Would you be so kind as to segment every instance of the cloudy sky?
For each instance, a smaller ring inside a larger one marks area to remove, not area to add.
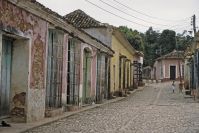
[[[199,0],[36,0],[43,4],[47,7],[55,11],[61,15],[67,14],[75,10],[80,9],[82,10],[92,17],[99,21],[103,23],[108,23],[112,25],[117,26],[123,25],[139,31],[144,32],[148,29],[149,26],[152,26],[155,30],[172,29],[180,33],[184,30],[192,30],[191,22],[191,18],[195,13],[196,17],[196,24],[199,25],[199,10]]]

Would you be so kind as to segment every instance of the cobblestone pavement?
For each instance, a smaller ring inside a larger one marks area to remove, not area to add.
[[[199,133],[199,103],[194,102],[191,98],[184,98],[183,94],[179,93],[177,89],[173,94],[171,88],[171,83],[160,83],[158,84],[150,84],[143,89],[128,97],[121,101],[102,106],[74,115],[52,123],[33,129],[27,133],[97,133],[159,133]]]

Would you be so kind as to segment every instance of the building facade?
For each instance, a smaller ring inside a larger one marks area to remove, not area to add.
[[[184,77],[184,63],[183,52],[174,50],[172,52],[165,55],[157,59],[156,60],[154,64],[153,69],[151,75],[152,73],[152,79],[164,81],[175,80],[179,80],[179,79]]]
[[[112,25],[102,23],[94,19],[82,11],[81,10],[77,10],[73,12],[66,15],[65,18],[72,23],[74,23],[74,26],[80,28],[92,36],[96,38],[105,44],[113,49],[115,53],[111,59],[112,60],[106,61],[109,63],[108,64],[105,68],[109,67],[106,75],[109,75],[106,77],[107,81],[106,85],[105,93],[107,92],[109,98],[114,95],[119,95],[119,94],[123,95],[124,90],[129,88],[133,86],[133,66],[134,56],[136,52],[135,50],[120,31],[116,27],[110,26]]]
[[[114,53],[111,49],[101,42],[79,29],[70,24],[61,16],[33,0],[22,1],[8,0],[0,0],[0,63],[0,77],[1,81],[0,96],[0,118],[11,117],[13,121],[20,122],[30,122],[39,120],[57,113],[57,114],[62,113],[67,105],[76,105],[80,106],[95,101],[91,100],[96,98],[97,71],[96,66],[98,62],[97,57],[98,54],[102,56],[107,55],[108,60]]]
[[[199,33],[196,33],[194,39],[194,40],[190,47],[187,48],[185,54],[185,76],[184,74],[185,82],[185,89],[190,90],[191,93],[190,94],[194,96],[195,99],[195,97],[199,98]]]

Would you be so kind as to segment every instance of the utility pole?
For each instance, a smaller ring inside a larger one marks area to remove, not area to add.
[[[196,31],[196,18],[195,13],[192,17],[191,25],[193,26],[194,35],[195,37]]]

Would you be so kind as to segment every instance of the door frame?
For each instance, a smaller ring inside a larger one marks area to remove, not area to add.
[[[27,88],[24,88],[23,93],[24,91],[27,95],[25,97],[25,103],[24,108],[27,109],[29,104],[29,102],[27,100],[28,96],[27,92],[30,87],[30,80],[31,80],[29,72],[31,71],[31,65],[29,65],[31,62],[31,46],[32,44],[31,39],[29,35],[24,35],[13,33],[10,32],[10,33],[3,31],[0,30],[0,50],[2,50],[3,43],[3,39],[4,37],[8,38],[6,37],[13,39],[11,51],[11,63],[10,67],[11,71],[10,76],[10,87],[9,102],[10,106],[9,107],[9,114],[10,114],[12,109],[13,108],[18,105],[16,105],[13,103],[12,102],[12,98],[15,98],[12,96],[15,96],[15,92],[14,94],[13,91],[19,91],[14,88],[12,88],[12,73],[13,65],[12,67],[13,62],[12,58],[13,54],[13,48],[15,44],[16,46],[15,41],[22,41],[22,42],[24,46],[26,45],[28,49],[27,48],[28,52],[27,55],[28,61],[25,63],[28,63],[27,70],[28,70],[27,73],[27,84],[26,82]],[[1,75],[2,65],[2,51],[0,54],[0,73]],[[10,115],[6,116],[0,116],[0,119],[10,117]],[[14,106],[11,109],[11,102],[13,105]],[[0,74],[0,82],[2,77]],[[26,115],[29,113],[27,112],[25,113],[27,113]]]
[[[1,39],[2,43],[1,44],[1,51],[2,49],[1,56],[1,60],[0,58],[1,63],[0,64],[1,64],[0,71],[0,82],[4,82],[4,83],[6,82],[6,89],[5,87],[4,93],[6,96],[4,98],[4,105],[5,103],[9,105],[5,105],[8,106],[6,112],[8,113],[6,114],[0,114],[0,118],[4,118],[9,116],[10,108],[11,92],[11,78],[12,62],[12,49],[14,37],[13,39],[7,36],[2,36]],[[9,52],[9,55],[10,61],[8,65],[7,53],[5,52]],[[6,76],[6,80],[2,78],[2,74],[4,73]],[[5,73],[3,72],[2,72],[3,65],[5,68]],[[0,91],[0,96],[2,96],[2,91]],[[9,44],[8,44],[4,41],[9,41]],[[8,69],[7,69],[9,66],[9,72],[8,74]],[[3,112],[1,113],[6,113],[4,112]],[[3,79],[4,81],[1,80]],[[9,84],[7,84],[8,83],[9,81]],[[1,103],[0,106],[1,108]],[[4,52],[4,56],[3,54]],[[10,86],[7,86],[8,85]]]
[[[170,74],[171,72],[170,73],[171,69],[170,71],[171,66],[175,66],[175,81],[177,78],[177,65],[170,64],[169,67],[169,78],[171,81],[171,76]]]
[[[90,49],[86,47],[86,48],[83,49],[83,65],[82,63],[83,69],[83,81],[82,96],[82,103],[85,104],[87,99],[88,97],[89,99],[91,91],[91,84],[92,80],[91,82],[92,78],[91,76],[92,70],[92,53],[91,49]],[[90,78],[90,83],[88,82],[88,78]],[[90,67],[90,72],[88,71],[89,69]],[[88,88],[88,84],[89,86],[90,88]],[[84,68],[85,67],[87,68]],[[89,94],[89,97],[88,96]]]

